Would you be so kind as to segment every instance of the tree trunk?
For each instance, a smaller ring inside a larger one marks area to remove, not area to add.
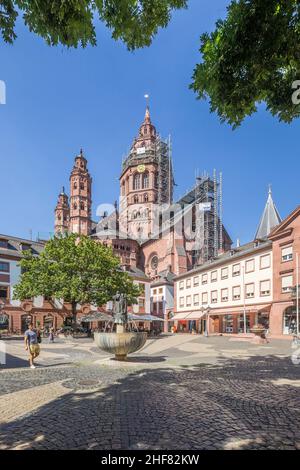
[[[77,306],[77,302],[76,301],[72,301],[72,323],[75,324],[76,324],[77,311],[76,306]]]

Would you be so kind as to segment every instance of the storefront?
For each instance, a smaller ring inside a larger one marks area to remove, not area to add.
[[[9,317],[6,313],[2,312],[1,314],[0,312],[0,331],[8,330],[9,328]]]
[[[169,321],[173,326],[173,327],[177,333],[193,333],[204,334],[206,330],[206,317],[205,313],[201,312],[183,312],[174,315]]]
[[[241,308],[229,310],[223,310],[219,309],[211,310],[209,317],[210,323],[209,327],[210,333],[229,334],[237,334],[250,333],[254,325],[259,324],[264,326],[268,331],[269,327],[269,321],[271,305],[256,306],[247,306],[245,310]],[[245,320],[246,322],[246,329],[245,326]]]
[[[297,333],[297,316],[296,307],[294,306],[290,306],[284,311],[283,318],[283,334],[286,335],[292,335]]]

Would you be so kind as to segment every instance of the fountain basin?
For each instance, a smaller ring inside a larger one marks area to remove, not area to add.
[[[94,340],[96,344],[101,350],[114,354],[116,359],[120,361],[126,360],[127,355],[135,352],[141,349],[145,345],[147,338],[147,333],[141,332],[125,332],[121,333],[94,333]]]

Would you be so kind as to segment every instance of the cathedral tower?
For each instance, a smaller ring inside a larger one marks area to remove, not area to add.
[[[158,217],[157,214],[159,204],[171,204],[173,195],[173,179],[170,149],[170,144],[162,140],[157,134],[155,126],[151,122],[149,107],[147,106],[144,120],[140,128],[138,136],[133,143],[129,155],[123,163],[122,173],[120,179],[120,230],[128,235],[128,237],[141,240],[147,240],[155,230]]]
[[[67,233],[69,229],[69,224],[70,210],[68,198],[67,194],[65,194],[65,191],[64,186],[61,192],[58,197],[58,201],[55,210],[55,233],[56,235],[60,234]]]
[[[91,193],[92,179],[87,168],[87,161],[84,156],[82,149],[80,153],[81,154],[76,157],[74,166],[70,176],[70,220],[69,231],[72,233],[76,233],[84,235],[89,235],[91,232],[91,207],[92,203],[91,198]]]

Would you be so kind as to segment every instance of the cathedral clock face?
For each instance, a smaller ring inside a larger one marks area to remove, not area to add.
[[[145,165],[143,164],[142,164],[137,167],[137,171],[140,173],[144,173],[146,168],[145,169]]]

